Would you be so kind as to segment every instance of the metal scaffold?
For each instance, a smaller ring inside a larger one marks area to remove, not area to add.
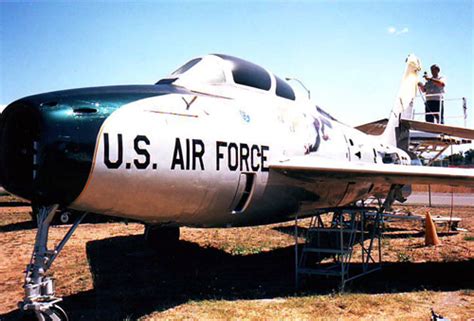
[[[421,121],[425,121],[426,115],[431,115],[436,116],[438,120],[450,120],[442,125],[457,126],[461,126],[457,128],[467,128],[468,107],[466,97],[456,98],[445,98],[444,95],[434,94],[428,95],[421,93],[418,95],[423,103],[422,107],[418,107],[421,111],[416,111],[414,107],[412,111],[411,119]],[[464,132],[461,132],[457,135],[450,135],[446,133],[434,133],[419,131],[410,131],[410,151],[416,154],[419,158],[423,158],[427,161],[426,165],[430,166],[450,147],[454,145],[463,145],[472,143],[472,139],[463,136]],[[424,110],[424,105],[427,99],[433,96],[439,96],[441,110],[436,112],[428,112]],[[444,108],[449,111],[448,115],[444,116]],[[457,115],[457,111],[461,105],[461,112]]]
[[[343,291],[347,283],[355,279],[381,269],[382,260],[381,243],[383,216],[381,211],[374,208],[358,207],[354,208],[338,209],[333,211],[331,220],[325,224],[322,215],[332,212],[328,211],[317,212],[311,219],[309,226],[304,233],[305,241],[298,253],[298,241],[295,245],[296,284],[298,288],[301,276],[319,276],[339,278],[340,289]],[[360,268],[353,267],[355,246],[360,245],[361,255],[359,261]],[[298,221],[296,217],[295,232],[295,239],[297,242],[299,233]]]

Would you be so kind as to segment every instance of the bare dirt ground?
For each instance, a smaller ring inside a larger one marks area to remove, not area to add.
[[[383,269],[353,282],[345,293],[336,293],[337,283],[331,280],[307,279],[297,292],[294,286],[294,241],[292,236],[293,222],[259,227],[220,229],[182,229],[180,246],[174,254],[161,255],[147,248],[142,237],[143,226],[139,224],[110,223],[82,224],[53,265],[52,272],[57,280],[57,293],[65,299],[62,305],[69,313],[72,320],[202,320],[213,319],[236,320],[381,320],[429,320],[431,309],[453,320],[466,320],[474,317],[474,207],[455,208],[454,215],[463,219],[459,226],[469,230],[455,235],[440,227],[441,246],[425,248],[423,230],[419,223],[401,222],[388,223],[382,245],[384,265]],[[22,297],[23,271],[29,260],[36,231],[29,214],[30,208],[10,197],[0,197],[0,320],[18,320],[16,304]],[[58,242],[67,229],[67,225],[51,228],[51,242]],[[399,206],[398,209],[424,215],[426,208]],[[434,208],[430,213],[449,216],[450,208]]]

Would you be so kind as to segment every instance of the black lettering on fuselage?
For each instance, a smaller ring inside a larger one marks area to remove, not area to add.
[[[269,171],[269,167],[266,165],[267,157],[266,153],[265,152],[269,150],[269,147],[267,146],[263,146],[262,144],[261,149],[261,171],[263,172],[267,172]]]
[[[171,170],[174,170],[176,166],[177,166],[181,167],[179,169],[183,170],[185,169],[183,157],[183,153],[181,145],[180,140],[179,138],[176,138],[175,143],[175,145],[173,153],[173,157],[171,166]]]
[[[268,156],[269,146],[241,143],[216,141],[216,171],[221,170],[223,161],[229,171],[260,171],[265,172],[269,171],[268,163]],[[192,139],[188,138],[183,143],[180,138],[176,138],[172,157],[171,170],[205,170],[204,156],[205,154],[205,143],[200,139]],[[144,135],[137,135],[134,140],[133,147],[135,152],[139,157],[126,162],[126,169],[131,169],[133,164],[136,169],[146,169],[151,165],[155,171],[157,168],[157,164],[151,162],[151,155],[148,147],[151,143],[149,138]],[[119,169],[124,162],[124,157],[123,134],[117,134],[117,143],[116,148],[112,148],[116,153],[116,157],[111,160],[111,145],[109,133],[104,133],[104,163],[108,169]]]
[[[189,170],[190,168],[190,140],[188,139],[186,139],[186,148],[185,152],[186,164],[186,170]]]
[[[220,170],[222,161],[226,161],[228,171],[235,171],[239,170],[244,172],[249,171],[259,171],[265,172],[269,171],[268,164],[267,166],[269,146],[259,145],[261,146],[255,144],[250,146],[245,143],[226,142],[218,141],[216,143],[216,169]],[[227,149],[227,152],[226,152],[222,149]]]
[[[224,154],[220,151],[221,147],[226,147],[227,145],[227,143],[225,142],[217,141],[216,144],[216,170],[220,170],[220,160],[224,158]]]
[[[203,157],[205,153],[205,145],[203,141],[199,139],[186,139],[184,144],[182,144],[180,139],[176,137],[171,168],[173,171],[175,168],[183,170],[194,170],[198,169],[203,170],[205,169]]]
[[[134,142],[134,149],[137,154],[142,156],[145,158],[144,159],[141,163],[138,159],[134,159],[134,164],[137,169],[145,169],[149,166],[150,162],[150,155],[147,149],[143,148],[140,148],[139,144],[142,142],[146,145],[150,145],[150,141],[149,140],[146,136],[142,135],[139,135],[135,137]]]
[[[228,148],[228,168],[232,171],[233,171],[237,170],[239,161],[238,160],[238,148],[237,144],[233,143],[229,143]]]
[[[192,151],[193,155],[192,166],[192,170],[196,170],[196,160],[199,160],[200,167],[201,171],[205,169],[204,165],[203,158],[202,158],[205,152],[205,146],[202,140],[198,139],[193,139],[192,142]]]
[[[110,154],[109,137],[108,133],[104,133],[104,163],[108,169],[116,169],[120,167],[123,161],[123,147],[122,134],[117,134],[117,157],[116,161],[111,161],[110,158]]]
[[[254,171],[258,171],[260,167],[260,164],[255,164],[255,161],[261,156],[260,154],[259,147],[256,145],[252,145],[251,150],[251,169]]]
[[[249,171],[249,166],[248,162],[249,154],[249,148],[247,144],[242,143],[241,145],[240,143],[240,171]],[[245,170],[244,167],[244,163],[245,165]]]

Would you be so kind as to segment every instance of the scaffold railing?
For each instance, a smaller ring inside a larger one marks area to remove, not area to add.
[[[468,110],[467,99],[466,97],[454,98],[447,98],[442,94],[426,94],[420,93],[417,97],[421,98],[424,105],[428,98],[433,98],[433,96],[437,100],[441,101],[441,108],[439,112],[426,112],[423,108],[423,112],[416,112],[416,107],[413,108],[412,113],[412,118],[415,119],[420,115],[424,119],[426,115],[436,115],[441,119],[443,114],[446,110],[446,102],[459,102],[461,107],[461,114],[452,114],[444,115],[443,119],[452,119],[450,120],[459,119],[463,119],[463,127],[467,128]],[[453,108],[449,108],[450,110]]]

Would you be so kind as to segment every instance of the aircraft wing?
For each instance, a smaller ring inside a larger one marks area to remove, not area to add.
[[[289,177],[306,182],[315,182],[340,181],[341,183],[348,182],[364,182],[378,184],[441,184],[453,186],[461,186],[474,187],[474,169],[450,168],[381,164],[350,163],[316,159],[309,157],[300,157],[280,162],[269,165],[271,170]]]
[[[474,129],[431,123],[430,122],[418,121],[407,119],[401,119],[401,123],[407,126],[411,130],[416,130],[424,132],[431,133],[441,134],[468,139],[474,140]],[[388,119],[382,119],[369,123],[357,126],[355,128],[367,134],[374,135],[380,135],[384,130],[387,124]]]
[[[437,124],[432,123],[428,122],[415,121],[415,120],[402,119],[401,122],[408,125],[409,129],[422,131],[427,132],[440,134],[444,134],[456,137],[460,137],[468,139],[474,139],[474,129]]]

